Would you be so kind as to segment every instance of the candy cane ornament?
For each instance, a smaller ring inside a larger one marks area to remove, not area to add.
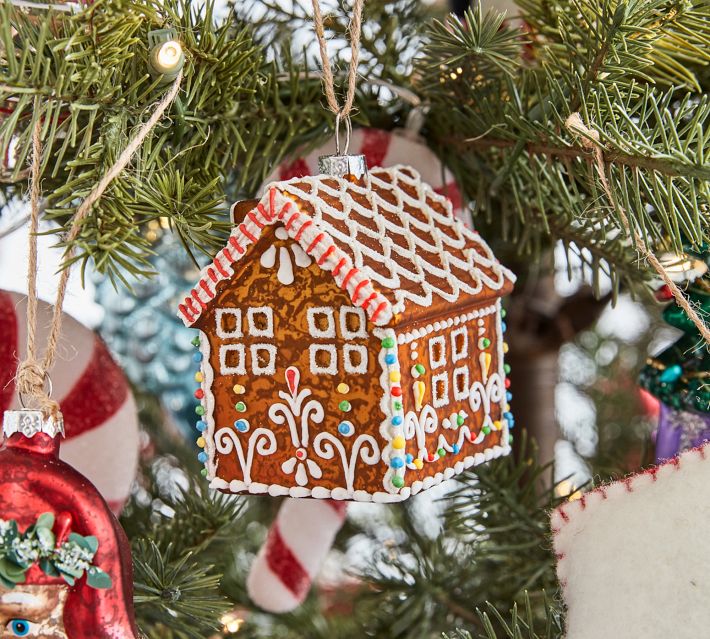
[[[311,588],[313,581],[330,549],[337,533],[345,522],[347,503],[330,500],[312,500],[287,498],[283,503],[262,547],[254,560],[247,581],[248,593],[253,602],[265,610],[274,613],[285,613],[293,610],[303,602]]]

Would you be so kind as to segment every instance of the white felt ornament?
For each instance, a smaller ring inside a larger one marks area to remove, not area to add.
[[[66,438],[62,443],[60,457],[76,468],[94,484],[115,512],[119,511],[128,497],[137,467],[139,448],[139,432],[136,406],[124,374],[110,356],[104,343],[90,330],[66,314],[59,342],[58,358],[51,374],[53,397],[59,401],[65,422]],[[15,391],[14,378],[18,363],[25,357],[27,300],[24,296],[0,290],[0,411],[19,408],[20,402]],[[41,302],[38,307],[37,337],[40,344],[45,341],[51,319],[52,307]]]
[[[553,513],[551,521],[558,563],[557,570],[567,608],[567,639],[599,639],[603,637],[623,639],[696,639],[710,636],[710,482],[710,443],[703,447],[689,451],[662,465],[583,495],[579,500],[564,504]]]

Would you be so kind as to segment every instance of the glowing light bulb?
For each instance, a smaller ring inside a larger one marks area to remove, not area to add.
[[[159,48],[156,54],[156,62],[158,66],[166,70],[166,72],[175,71],[182,64],[183,51],[179,42],[175,41],[168,41],[159,46]]]
[[[234,634],[238,632],[243,624],[244,620],[237,611],[231,611],[222,616],[220,620],[223,626],[223,631],[227,633]]]

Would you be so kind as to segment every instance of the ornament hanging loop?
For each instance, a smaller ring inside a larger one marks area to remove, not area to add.
[[[348,155],[352,133],[352,122],[349,115],[344,115],[340,112],[336,114],[335,135],[336,155]],[[345,145],[341,153],[340,136],[340,126],[343,121],[345,125]]]
[[[25,400],[25,396],[43,397],[50,400],[53,393],[53,386],[51,378],[48,372],[42,370],[38,364],[30,362],[23,362],[20,366],[20,370],[18,371],[18,397],[22,408],[26,410],[27,406]],[[22,379],[26,383],[19,383]]]

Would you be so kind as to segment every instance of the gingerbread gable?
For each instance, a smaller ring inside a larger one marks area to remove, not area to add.
[[[337,285],[347,292],[353,304],[364,309],[371,322],[377,326],[385,326],[402,319],[420,319],[433,315],[454,303],[462,309],[508,293],[515,279],[513,274],[502,266],[479,235],[454,217],[450,202],[422,182],[417,172],[409,167],[397,167],[373,170],[360,182],[329,176],[316,176],[273,183],[267,187],[261,200],[232,231],[228,244],[202,272],[200,280],[179,308],[179,315],[187,326],[192,326],[215,297],[217,285],[233,275],[232,264],[246,256],[267,225],[282,224],[288,234],[325,271],[331,274]]]

